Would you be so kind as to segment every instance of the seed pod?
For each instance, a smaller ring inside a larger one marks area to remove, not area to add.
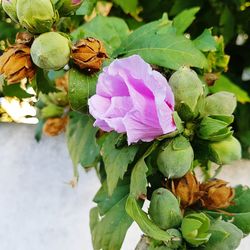
[[[199,188],[199,183],[196,178],[194,174],[191,173],[193,172],[188,172],[185,176],[180,179],[178,179],[172,180],[171,190],[174,194],[174,195],[180,199],[181,206],[183,209],[194,204],[199,200],[202,195],[202,193]]]
[[[58,70],[62,68],[69,62],[70,56],[70,43],[68,39],[62,35],[56,32],[49,32],[41,35],[37,38],[34,41],[31,48],[31,56],[34,63],[39,67],[43,69],[50,70]]]
[[[2,0],[2,7],[3,9],[8,15],[12,20],[18,23],[18,21],[16,9],[17,0]]]
[[[199,110],[202,103],[204,99],[204,92],[201,80],[199,79],[197,75],[194,71],[187,67],[182,67],[174,73],[170,78],[169,83],[174,93],[175,99],[175,108],[180,116],[184,121],[191,120],[198,115]]]
[[[182,216],[178,201],[174,195],[168,190],[164,188],[159,188],[154,191],[151,199],[150,206],[148,211],[150,216],[155,223],[161,228],[165,230],[167,229],[174,228],[180,225],[182,218]]]
[[[224,164],[228,164],[232,162],[232,161],[239,160],[241,157],[241,146],[239,142],[235,137],[231,136],[230,136],[225,139],[221,141],[217,142],[210,143],[208,153],[209,151],[209,156],[210,160],[220,165]]]
[[[157,160],[157,164],[159,169],[162,174],[168,178],[179,178],[183,176],[188,172],[192,165],[194,154],[192,147],[189,141],[184,137],[180,135],[180,136],[176,137],[168,142],[168,143],[158,155]]]
[[[202,206],[208,209],[214,210],[215,209],[227,208],[228,206],[232,205],[232,201],[234,197],[235,193],[234,189],[226,185],[229,183],[223,180],[216,179],[214,179],[200,185],[200,188],[204,193],[201,198],[201,200]]]
[[[53,4],[52,4],[51,0],[34,0],[30,1],[24,0],[18,0],[17,3],[17,14],[20,24],[30,32],[34,34],[38,34],[50,31],[52,27],[52,26],[56,19],[56,15]]]
[[[62,17],[70,15],[74,13],[81,5],[83,1],[84,0],[53,0],[54,3],[57,10],[58,10],[60,17]]]
[[[56,136],[65,131],[68,120],[68,117],[65,117],[61,118],[51,118],[47,119],[43,127],[43,132],[48,136]]]
[[[203,115],[231,115],[234,111],[236,107],[237,103],[237,101],[235,95],[229,92],[223,91],[221,91],[206,97],[205,99],[205,103],[204,108]]]
[[[10,84],[13,83],[17,83],[21,81],[22,79],[27,78],[30,80],[32,80],[36,72],[36,68],[34,64],[32,63],[30,53],[30,49],[28,46],[20,44],[15,44],[17,45],[10,46],[3,54],[0,58],[0,74],[2,74]]]
[[[184,239],[191,245],[195,247],[197,247],[207,242],[208,242],[209,239],[211,235],[212,234],[208,232],[210,227],[210,219],[203,213],[196,213],[192,214],[189,214],[183,218],[181,226],[181,231]]]
[[[84,69],[86,69],[90,71],[96,71],[100,70],[101,67],[103,62],[106,58],[108,58],[107,54],[102,42],[94,38],[85,38],[87,39],[82,39],[75,44],[72,49],[72,53],[71,55],[73,59],[75,64],[79,66],[79,68]]]

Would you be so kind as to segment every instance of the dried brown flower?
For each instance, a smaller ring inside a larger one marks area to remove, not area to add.
[[[108,58],[107,54],[102,42],[94,38],[85,38],[87,39],[82,39],[75,44],[72,49],[72,53],[71,55],[74,61],[74,63],[80,67],[80,69],[86,69],[91,72],[92,71],[96,71],[100,70],[102,64],[105,59]]]
[[[35,74],[36,70],[36,68],[33,63],[31,59],[30,52],[30,48],[27,46],[23,44],[16,44],[11,46],[7,49],[6,50],[0,58],[0,74],[2,74],[10,84],[13,83],[17,83],[21,81],[22,79],[27,78],[31,80],[32,80]]]
[[[217,209],[226,208],[231,205],[232,205],[232,201],[234,197],[235,193],[234,189],[228,186],[227,187],[228,182],[218,179],[213,179],[209,181],[200,185],[200,190],[204,192],[203,196],[201,198],[201,202],[203,207],[213,210]]]
[[[33,43],[34,37],[34,36],[28,32],[19,32],[16,34],[16,38],[15,40],[17,44],[20,44],[31,45],[32,41]]]
[[[62,118],[51,118],[47,119],[43,127],[43,132],[48,136],[56,136],[65,131],[67,125],[68,119],[68,117],[64,117]]]
[[[216,83],[214,82],[219,79],[219,74],[213,73],[206,73],[204,76],[204,80],[205,80],[208,86],[212,86]]]
[[[180,198],[181,207],[184,209],[185,208],[192,205],[197,202],[200,198],[202,194],[200,191],[199,187],[199,183],[196,178],[194,174],[192,172],[188,172],[186,175],[179,179],[172,180],[171,190],[175,195],[176,196]]]

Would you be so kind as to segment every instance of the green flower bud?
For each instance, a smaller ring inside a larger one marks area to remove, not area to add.
[[[235,160],[239,160],[241,157],[241,146],[239,142],[235,137],[231,136],[230,136],[225,139],[221,141],[212,143],[209,144],[210,160],[216,163],[221,165],[224,164],[228,164]]]
[[[205,140],[215,141],[219,141],[233,134],[232,130],[231,132],[231,127],[228,127],[228,122],[218,119],[211,117],[204,117],[199,125],[197,132],[198,137]],[[232,119],[231,122],[233,121]]]
[[[235,250],[239,246],[240,242],[243,237],[243,234],[241,230],[237,227],[231,223],[219,219],[212,223],[212,224],[209,231],[211,234],[211,236],[209,240],[205,245],[203,249],[206,250],[213,250],[217,249],[222,250]]]
[[[16,10],[16,4],[17,0],[2,0],[2,7],[4,10],[12,20],[18,23],[18,20]]]
[[[179,178],[185,175],[189,170],[191,168],[194,157],[194,153],[192,147],[190,143],[185,137],[180,135],[181,136],[176,137],[169,141],[168,141],[167,145],[165,145],[163,149],[158,155],[157,160],[157,164],[160,171],[163,175],[169,178]]]
[[[49,97],[52,102],[57,105],[61,106],[65,106],[69,104],[68,97],[66,92],[56,92],[52,93],[49,93]]]
[[[51,30],[53,24],[56,19],[56,15],[53,4],[52,4],[51,0],[34,0],[30,1],[24,0],[18,0],[17,3],[17,14],[20,24],[30,32],[34,34],[37,34],[46,32]]]
[[[64,113],[64,108],[58,106],[53,104],[49,104],[48,106],[44,107],[41,111],[41,115],[43,119],[45,119],[55,117],[61,117]]]
[[[69,62],[70,56],[70,43],[68,39],[62,35],[56,32],[49,32],[47,33],[42,34],[37,38],[36,38],[32,45],[31,50],[31,56],[34,63],[39,67],[43,69],[50,70],[58,70],[62,68]]]
[[[221,91],[223,92],[218,92],[216,93],[206,97],[205,100],[205,104],[204,108],[203,115],[231,115],[234,111],[236,107],[237,103],[237,101],[235,95],[229,92]]]
[[[210,219],[203,213],[193,213],[195,214],[190,214],[184,217],[184,218],[181,225],[181,231],[184,239],[191,245],[195,247],[197,247],[207,242],[208,242],[209,239],[211,235],[211,233],[209,233],[210,223]]]
[[[178,201],[176,197],[168,190],[164,188],[161,188],[157,189],[153,192],[148,212],[153,221],[161,228],[165,230],[170,228],[177,227],[179,226],[182,220],[182,215]]]
[[[58,11],[60,16],[67,16],[73,14],[81,5],[83,1],[84,0],[53,0],[54,3],[56,8]]]
[[[201,80],[199,79],[197,75],[194,71],[187,67],[182,67],[172,75],[169,81],[169,83],[174,93],[175,99],[175,108],[178,113],[182,119],[186,121],[192,119],[197,116],[203,102],[204,98],[204,92]]]

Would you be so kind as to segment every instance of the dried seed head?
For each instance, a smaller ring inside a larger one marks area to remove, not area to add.
[[[11,46],[7,49],[6,50],[0,58],[0,74],[2,74],[10,84],[20,82],[22,79],[27,78],[30,80],[32,80],[35,74],[36,70],[36,68],[31,59],[30,53],[30,49],[27,45],[21,44],[16,44],[12,46]]]
[[[202,194],[200,191],[199,186],[199,184],[194,174],[191,173],[193,172],[188,172],[186,175],[179,179],[172,180],[172,184],[171,188],[173,193],[178,197],[180,198],[181,207],[184,209],[185,208],[192,205],[197,202],[200,198]]]
[[[61,118],[51,118],[47,119],[43,127],[43,132],[48,136],[56,136],[65,131],[68,120],[68,117],[65,117]]]
[[[232,201],[234,197],[235,193],[234,189],[228,186],[227,187],[228,182],[218,179],[213,179],[209,181],[200,185],[200,190],[204,192],[203,196],[201,198],[201,202],[203,207],[213,210],[216,209],[226,208],[232,204]]]
[[[82,39],[75,44],[72,49],[72,55],[71,55],[74,61],[74,63],[80,67],[80,69],[86,69],[91,72],[100,70],[101,67],[103,62],[106,58],[108,58],[107,54],[102,42],[94,38],[85,38],[87,39]]]

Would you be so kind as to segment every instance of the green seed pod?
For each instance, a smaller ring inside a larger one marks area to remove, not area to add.
[[[192,119],[198,115],[200,109],[200,105],[203,105],[204,96],[204,92],[202,82],[194,71],[187,67],[182,67],[174,73],[170,78],[169,83],[174,93],[175,99],[175,108],[181,118],[185,121]]]
[[[228,164],[232,162],[232,161],[239,160],[241,157],[241,146],[239,142],[235,137],[231,136],[230,136],[225,139],[221,141],[217,142],[210,143],[209,146],[209,156],[210,160],[220,165],[224,164]]]
[[[236,107],[237,103],[237,101],[235,95],[229,92],[223,91],[222,92],[218,92],[209,96],[208,95],[205,99],[205,103],[204,108],[203,115],[232,115]]]
[[[54,3],[57,10],[58,10],[59,14],[61,17],[66,16],[68,16],[74,13],[81,5],[83,1],[84,0],[53,0]]]
[[[8,15],[12,20],[18,23],[18,19],[16,11],[16,6],[17,0],[2,0],[2,7],[3,9]]]
[[[168,190],[164,188],[160,188],[158,189],[157,189],[153,192],[148,212],[153,221],[161,228],[165,230],[179,226],[182,220],[182,215],[177,198]]]
[[[32,45],[31,50],[31,56],[34,63],[39,67],[43,69],[50,70],[58,70],[62,68],[69,62],[70,56],[70,43],[68,39],[62,35],[56,32],[49,32],[47,33],[42,34],[37,38],[36,38]]]
[[[194,157],[194,153],[192,147],[190,143],[184,136],[180,135],[169,141],[167,145],[163,148],[163,151],[159,152],[157,159],[157,162],[158,168],[163,175],[169,178],[179,178],[185,175],[189,170],[191,168]]]
[[[211,236],[209,240],[204,246],[205,247],[201,249],[208,250],[212,250],[216,249],[223,250],[233,250],[238,249],[240,242],[243,237],[243,233],[242,232],[238,227],[233,224],[229,222],[224,221],[220,219],[219,219],[215,221],[214,221],[211,226],[209,232],[210,234],[211,232]]]
[[[18,0],[17,3],[17,14],[20,24],[25,28],[31,33],[36,34],[47,32],[51,30],[52,26],[56,19],[56,13],[53,5],[51,1],[52,0],[34,0],[30,1],[24,0]]]
[[[191,245],[195,247],[197,247],[207,242],[208,242],[209,239],[211,235],[211,233],[209,233],[210,223],[210,219],[203,213],[193,213],[195,214],[190,214],[184,217],[182,221],[181,227],[181,231],[184,239]]]
[[[41,111],[41,115],[43,119],[51,118],[56,117],[61,117],[64,113],[64,108],[58,106],[53,104],[49,104],[48,106],[44,107]]]
[[[199,138],[206,140],[214,141],[218,141],[222,140],[227,137],[233,134],[232,130],[231,132],[231,127],[228,127],[228,122],[208,116],[203,118],[197,130],[197,134]],[[232,119],[231,122],[233,121]]]

